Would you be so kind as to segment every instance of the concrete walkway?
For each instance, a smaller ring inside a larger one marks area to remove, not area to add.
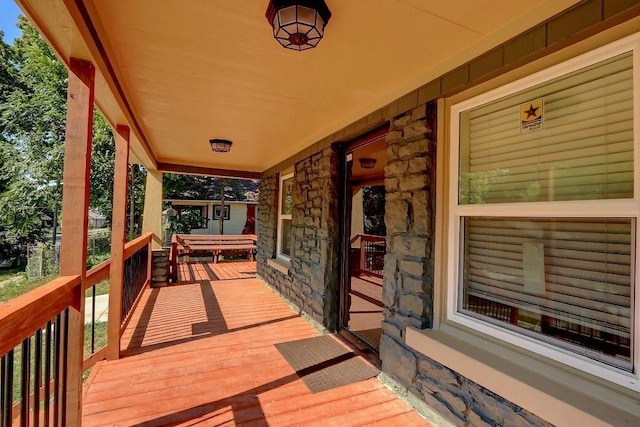
[[[108,316],[109,294],[103,295],[97,295],[95,298],[95,307],[96,315],[95,322],[98,323],[103,322],[107,322]],[[85,298],[85,324],[91,323],[92,319],[92,301],[91,297],[87,297],[89,298]]]

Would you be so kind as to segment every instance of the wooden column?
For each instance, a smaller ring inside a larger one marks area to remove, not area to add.
[[[162,220],[163,198],[162,188],[163,180],[163,173],[159,171],[148,170],[146,180],[144,204],[143,219],[142,234],[149,233],[154,233],[152,248],[157,249],[162,248],[163,242],[163,227]]]
[[[114,176],[112,222],[111,257],[108,322],[108,338],[107,357],[110,361],[120,358],[120,332],[122,320],[122,304],[124,280],[124,247],[126,240],[126,220],[127,202],[130,132],[129,127],[122,125],[117,125],[115,135],[115,159]]]
[[[62,227],[60,268],[60,276],[80,275],[83,281],[86,276],[89,195],[89,178],[90,174],[95,71],[92,63],[71,57],[68,78],[67,115],[63,178]],[[84,293],[80,286],[77,298],[77,306],[71,308],[69,315],[69,328],[67,374],[66,425],[81,425],[82,409],[82,376],[84,329]]]

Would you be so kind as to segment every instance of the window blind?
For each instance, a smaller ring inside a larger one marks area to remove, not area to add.
[[[633,85],[632,54],[618,56],[500,100],[460,113],[460,157],[459,204],[628,198],[633,197]],[[541,129],[523,133],[521,125],[522,107],[538,99],[542,104]]]
[[[465,309],[490,316],[470,296],[543,316],[557,325],[563,322],[598,331],[598,344],[580,343],[593,350],[608,353],[621,353],[614,356],[626,364],[631,362],[628,352],[632,314],[632,247],[634,222],[630,219],[601,219],[595,218],[583,219],[551,218],[537,219],[515,218],[473,218],[464,219],[463,305]],[[542,249],[539,260],[528,263],[525,254],[526,245],[536,245]],[[526,275],[531,276],[532,270],[541,274],[541,286],[531,286]],[[544,333],[543,325],[525,325],[521,318],[517,325]],[[625,344],[623,350],[602,343],[607,340]]]

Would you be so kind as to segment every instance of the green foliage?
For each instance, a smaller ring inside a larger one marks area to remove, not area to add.
[[[59,214],[62,198],[62,176],[66,125],[67,69],[24,17],[20,17],[18,25],[22,31],[22,36],[11,46],[0,40],[0,225],[0,257],[17,252],[24,258],[26,245],[45,239],[45,234],[51,231],[41,221],[43,216],[53,217],[55,211]],[[94,114],[90,196],[90,205],[111,219],[114,167],[114,137],[110,126],[97,110]]]
[[[378,185],[376,186],[367,186],[363,187],[363,208],[364,233],[367,234],[379,236],[386,236],[385,213],[385,200],[386,194],[384,185]]]
[[[133,226],[129,228],[129,240],[141,234],[142,224],[142,217],[144,206],[144,202],[146,178],[147,171],[143,166],[136,164],[130,165],[129,194],[129,209],[127,209],[126,218],[128,224]],[[131,206],[133,206],[133,220],[131,220]]]
[[[2,85],[0,109],[0,174],[4,179],[0,193],[0,222],[3,226],[2,246],[20,250],[23,254],[27,244],[43,239],[44,231],[42,220],[43,215],[52,216],[52,208],[61,197],[62,185],[62,162],[64,149],[66,92],[66,70],[36,31],[22,16],[18,24],[23,33],[21,38],[16,39],[13,47],[2,43],[1,52]]]
[[[492,189],[492,186],[499,177],[508,172],[499,168],[494,170],[491,170],[475,172],[462,173],[459,180],[459,204],[482,204],[486,203],[486,198]]]
[[[183,209],[180,215],[172,220],[169,227],[171,234],[177,233],[180,234],[189,234],[192,229],[202,228],[206,228],[206,219],[201,215],[200,210],[194,209]]]
[[[163,195],[165,199],[192,200],[221,200],[221,195],[222,187],[226,187],[225,194],[225,200],[244,200],[246,191],[256,191],[258,187],[258,180],[248,180],[201,176],[197,175],[187,175],[165,174],[163,178]]]
[[[107,218],[107,222],[111,222],[112,214],[115,144],[114,135],[110,126],[101,114],[96,111],[94,113],[92,154],[90,176],[90,206],[103,214]]]

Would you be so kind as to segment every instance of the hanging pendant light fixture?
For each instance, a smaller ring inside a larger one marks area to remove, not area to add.
[[[331,16],[331,13],[324,0],[270,0],[266,13],[266,16],[273,29],[274,38],[285,48],[296,50],[306,50],[315,47],[323,37],[325,28]]]
[[[374,158],[367,158],[363,157],[358,159],[361,168],[364,169],[374,169],[377,162],[378,161]]]
[[[232,141],[223,139],[212,139],[210,140],[209,140],[211,147],[212,151],[224,153],[229,152],[232,144]]]

